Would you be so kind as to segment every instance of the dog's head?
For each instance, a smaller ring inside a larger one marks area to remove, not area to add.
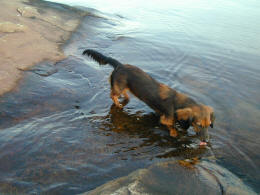
[[[214,124],[215,119],[214,110],[210,106],[202,105],[198,105],[196,106],[191,107],[187,108],[179,109],[176,111],[177,120],[181,120],[188,121],[189,124],[193,126],[194,130],[197,134],[202,142],[208,142],[209,140],[208,127],[210,126],[212,129]]]

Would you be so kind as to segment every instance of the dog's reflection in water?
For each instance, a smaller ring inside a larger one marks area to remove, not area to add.
[[[146,114],[142,112],[138,112],[133,114],[128,111],[128,109],[118,109],[118,107],[113,104],[110,108],[109,114],[105,118],[102,125],[104,130],[108,131],[112,131],[117,133],[124,134],[124,139],[128,139],[138,138],[142,139],[141,144],[135,147],[135,150],[142,149],[142,147],[149,147],[154,148],[158,147],[159,154],[155,154],[156,157],[161,158],[177,157],[192,158],[197,157],[204,153],[206,149],[196,146],[192,148],[192,143],[197,139],[195,135],[189,135],[185,128],[188,126],[184,123],[180,124],[178,129],[184,129],[181,131],[179,131],[179,136],[176,138],[169,136],[168,131],[166,127],[160,124],[160,116],[153,112]],[[118,140],[118,142],[124,142],[124,140]],[[122,102],[123,105],[126,102]]]

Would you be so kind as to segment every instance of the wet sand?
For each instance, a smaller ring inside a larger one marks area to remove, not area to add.
[[[0,63],[0,96],[14,88],[23,75],[23,70],[27,70],[34,65],[45,60],[56,62],[66,58],[62,50],[61,52],[60,46],[68,40],[72,32],[76,29],[80,22],[80,19],[84,16],[84,12],[71,7],[59,4],[40,1],[15,0],[9,1],[0,0],[1,5],[0,8],[1,15],[0,16],[0,56],[1,54]]]

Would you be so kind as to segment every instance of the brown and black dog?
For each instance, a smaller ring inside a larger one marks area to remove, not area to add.
[[[136,66],[126,64],[122,64],[116,60],[110,57],[107,57],[93,50],[88,49],[83,52],[83,55],[87,55],[91,57],[101,65],[110,64],[114,69],[110,77],[111,89],[111,98],[117,107],[123,108],[118,99],[122,94],[128,103],[129,98],[127,91],[132,93],[138,98],[144,102],[160,115],[160,122],[168,127],[171,136],[175,137],[177,136],[177,132],[175,128],[175,123],[178,121],[184,121],[188,124],[187,129],[191,125],[193,126],[195,131],[199,136],[201,141],[205,143],[209,140],[208,129],[209,126],[213,128],[213,124],[215,119],[214,112],[211,107],[197,103],[195,101],[184,94],[180,93],[164,84],[160,83]]]

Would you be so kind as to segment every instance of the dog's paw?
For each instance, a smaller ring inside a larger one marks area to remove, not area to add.
[[[178,135],[176,129],[172,129],[174,128],[170,129],[170,136],[174,137],[178,137],[176,136]]]
[[[123,107],[123,105],[121,104],[116,104],[116,107],[120,109],[124,108]]]

